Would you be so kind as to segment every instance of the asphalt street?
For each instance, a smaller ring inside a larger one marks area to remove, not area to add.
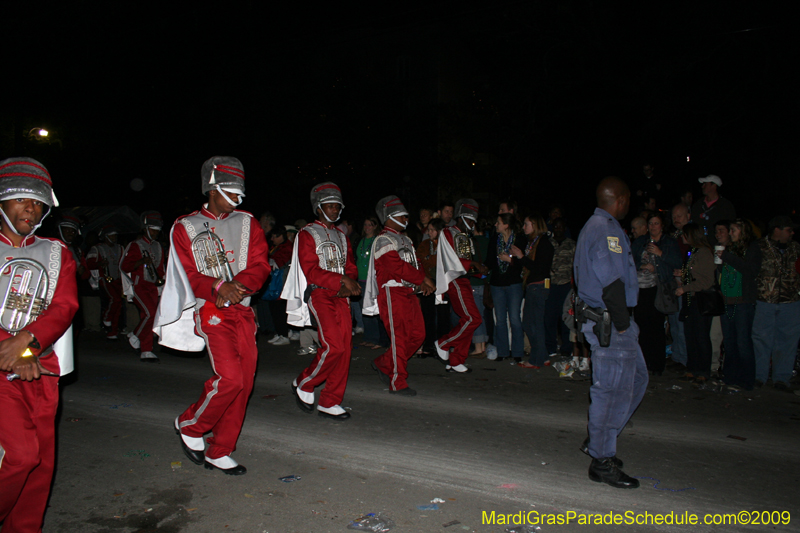
[[[235,458],[249,470],[239,478],[196,466],[184,456],[172,426],[174,418],[197,399],[211,372],[206,356],[160,350],[161,364],[143,364],[125,342],[110,343],[100,333],[86,332],[81,336],[75,374],[62,380],[62,406],[58,419],[58,463],[44,532],[193,532],[306,533],[345,532],[350,521],[367,513],[381,513],[394,521],[393,532],[503,532],[508,525],[485,523],[518,512],[533,521],[544,515],[571,516],[569,525],[540,524],[540,531],[797,531],[800,518],[797,487],[800,476],[800,397],[767,387],[736,395],[697,389],[671,375],[653,379],[642,404],[619,441],[618,453],[628,474],[642,479],[637,490],[620,490],[588,480],[589,459],[577,449],[585,435],[588,381],[559,378],[554,369],[528,370],[483,359],[469,359],[472,374],[448,374],[435,359],[411,359],[409,383],[419,394],[411,398],[392,396],[369,367],[378,350],[353,349],[349,384],[343,405],[352,411],[352,419],[340,423],[300,412],[291,394],[290,383],[311,358],[296,356],[297,342],[276,348],[259,339],[259,369]],[[621,519],[642,520],[645,512],[670,516],[732,514],[743,512],[791,512],[791,523],[772,525],[579,525],[580,516],[619,514]],[[278,479],[292,474],[300,479],[290,483]]]

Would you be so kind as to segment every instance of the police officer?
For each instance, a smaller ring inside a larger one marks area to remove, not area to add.
[[[588,306],[608,311],[611,318],[610,343],[603,348],[596,333],[594,320],[586,320],[580,327],[592,349],[593,383],[590,390],[591,402],[589,409],[588,436],[581,449],[593,458],[589,471],[590,480],[606,483],[616,488],[637,488],[640,482],[621,471],[622,461],[616,457],[616,440],[642,399],[648,383],[647,369],[638,341],[639,328],[630,316],[628,308],[636,306],[638,295],[638,283],[629,241],[619,222],[629,212],[630,192],[627,185],[617,177],[608,177],[601,181],[596,191],[598,207],[579,234],[574,262],[574,272],[579,296]]]

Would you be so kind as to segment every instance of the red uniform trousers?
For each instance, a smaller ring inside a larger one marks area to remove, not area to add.
[[[155,284],[144,281],[139,281],[141,282],[133,287],[134,293],[134,302],[139,311],[140,320],[134,332],[140,343],[140,351],[145,352],[152,351],[153,347],[153,331],[154,315],[158,306],[159,297],[157,288]]]
[[[468,279],[463,277],[456,279],[449,284],[447,294],[453,310],[459,318],[458,324],[446,335],[438,340],[439,347],[445,350],[453,349],[449,359],[450,366],[456,366],[465,362],[468,356],[473,333],[481,324],[482,320],[472,295],[472,289]]]
[[[390,348],[374,361],[378,369],[391,377],[391,389],[396,391],[407,388],[407,362],[422,344],[425,338],[425,328],[419,301],[412,289],[405,287],[383,287],[378,295],[378,304],[381,311],[381,318],[390,337]]]
[[[54,469],[55,453],[55,418],[59,398],[58,377],[44,376],[31,382],[19,380],[8,382],[5,373],[0,373],[0,455],[0,518],[3,533],[32,532],[41,532],[44,515],[50,491]]]
[[[229,455],[234,451],[242,426],[248,401],[253,388],[257,359],[255,314],[252,309],[238,304],[228,309],[217,309],[213,303],[208,302],[199,310],[194,313],[196,333],[205,340],[211,365],[215,375],[205,382],[203,393],[197,402],[188,408],[179,418],[181,433],[190,437],[199,438],[212,431],[214,436],[207,439],[206,457],[214,459]]]
[[[349,299],[336,297],[336,291],[319,288],[312,291],[308,304],[309,310],[318,326],[318,335],[320,347],[313,361],[297,378],[298,387],[303,391],[313,393],[316,387],[325,383],[325,387],[320,394],[318,405],[322,407],[332,407],[341,404],[347,384],[352,346],[352,323]]]
[[[121,279],[112,280],[110,283],[101,278],[100,283],[103,290],[109,299],[108,305],[103,316],[103,323],[111,323],[109,335],[118,335],[118,330],[119,320],[123,302],[122,289],[122,284]]]

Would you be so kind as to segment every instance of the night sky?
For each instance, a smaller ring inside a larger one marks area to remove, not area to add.
[[[721,193],[733,200],[740,214],[763,219],[797,209],[796,159],[798,106],[796,17],[743,2],[652,5],[562,1],[400,4],[356,10],[256,2],[187,3],[185,8],[144,9],[139,3],[40,2],[4,7],[3,112],[0,118],[0,158],[23,154],[41,160],[50,170],[63,206],[128,205],[136,210],[159,209],[168,221],[201,205],[199,169],[211,155],[232,155],[244,162],[247,178],[246,209],[256,214],[269,209],[287,223],[312,216],[307,194],[314,181],[334,180],[342,187],[349,216],[369,213],[379,197],[398,193],[412,210],[463,196],[474,196],[491,214],[502,197],[511,196],[525,209],[545,209],[554,201],[564,205],[573,230],[578,230],[594,205],[594,186],[603,176],[614,174],[628,181],[640,179],[642,163],[651,162],[667,187],[660,206],[669,208],[687,183],[701,196],[696,178],[713,172],[723,179]],[[48,144],[26,135],[34,126],[53,131]],[[130,187],[137,178],[144,186],[139,192]]]

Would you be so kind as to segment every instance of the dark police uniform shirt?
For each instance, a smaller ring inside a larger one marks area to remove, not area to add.
[[[574,273],[579,297],[591,307],[606,308],[602,295],[604,288],[619,278],[624,283],[627,307],[635,307],[638,299],[638,285],[636,271],[629,241],[619,222],[602,208],[597,208],[581,231],[577,242],[574,263]]]

